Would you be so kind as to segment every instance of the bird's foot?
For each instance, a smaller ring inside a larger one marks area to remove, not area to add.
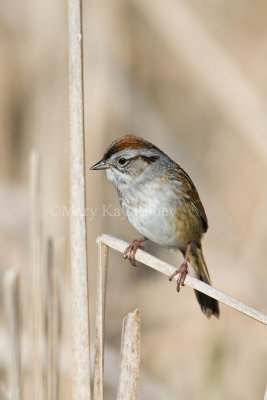
[[[177,280],[177,292],[181,291],[180,290],[180,287],[181,285],[184,286],[185,279],[188,272],[188,267],[187,262],[183,262],[180,268],[175,271],[169,278],[169,281],[173,281],[172,280],[178,273],[179,275],[179,276]]]
[[[135,239],[125,250],[123,254],[124,259],[128,259],[133,266],[136,266],[135,261],[135,255],[137,251],[139,248],[144,249],[144,247],[140,244],[146,240],[148,239],[146,238],[142,238],[140,239]]]

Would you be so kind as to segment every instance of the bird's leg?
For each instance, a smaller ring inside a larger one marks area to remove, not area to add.
[[[182,264],[179,269],[178,269],[169,277],[169,281],[170,281],[178,274],[180,274],[177,280],[177,290],[179,293],[180,289],[180,285],[184,286],[184,282],[187,274],[188,272],[188,260],[190,252],[191,245],[191,241],[187,246],[184,262]]]
[[[138,249],[139,248],[143,249],[143,246],[140,244],[148,239],[145,237],[142,238],[134,240],[126,249],[123,254],[123,256],[125,259],[129,259],[130,263],[134,266],[136,266],[135,261],[135,255]]]

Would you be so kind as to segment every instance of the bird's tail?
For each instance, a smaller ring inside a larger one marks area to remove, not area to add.
[[[192,275],[204,282],[210,285],[212,284],[202,251],[201,244],[197,248],[190,252],[188,260],[191,265],[189,265],[189,270]],[[218,318],[220,313],[219,310],[219,306],[218,301],[196,290],[195,291],[196,296],[202,311],[208,318],[212,315],[216,316]]]

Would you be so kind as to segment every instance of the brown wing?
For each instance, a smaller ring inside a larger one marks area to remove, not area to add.
[[[196,188],[188,174],[179,166],[177,165],[169,171],[170,177],[173,176],[174,179],[177,179],[181,182],[183,182],[183,186],[181,192],[184,197],[187,201],[190,201],[192,205],[196,208],[201,218],[203,226],[204,233],[207,231],[208,227],[208,222],[206,214],[198,193]]]

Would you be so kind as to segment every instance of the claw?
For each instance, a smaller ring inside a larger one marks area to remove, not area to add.
[[[185,286],[185,284],[184,284],[186,276],[188,272],[187,270],[188,268],[187,262],[184,262],[179,269],[174,272],[169,278],[169,281],[173,281],[171,280],[178,274],[180,274],[177,280],[177,292],[181,291],[180,290],[180,285]]]
[[[124,259],[128,259],[133,266],[136,266],[135,261],[135,255],[137,251],[139,248],[144,249],[144,247],[139,244],[143,242],[148,239],[144,238],[141,238],[143,239],[137,239],[132,242],[125,250],[123,254]]]
[[[178,274],[180,274],[177,280],[177,292],[181,291],[180,290],[180,285],[185,286],[185,284],[184,284],[186,276],[188,272],[188,265],[187,263],[189,256],[191,245],[191,241],[187,246],[184,262],[182,264],[179,269],[178,269],[169,277],[169,281],[170,281]]]

